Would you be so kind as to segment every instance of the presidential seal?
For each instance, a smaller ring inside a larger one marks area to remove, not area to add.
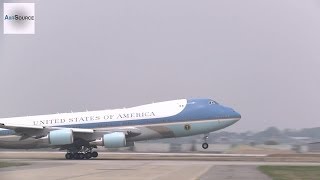
[[[185,131],[186,130],[190,130],[191,129],[191,125],[187,124],[184,126]]]

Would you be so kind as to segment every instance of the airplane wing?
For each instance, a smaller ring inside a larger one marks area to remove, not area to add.
[[[0,123],[0,128],[3,128],[13,130],[19,135],[21,136],[20,140],[22,140],[26,139],[30,137],[40,138],[45,136],[51,131],[63,129],[71,129],[74,134],[75,132],[75,136],[79,136],[84,137],[83,135],[89,135],[91,136],[87,138],[90,139],[94,139],[91,137],[96,137],[103,136],[103,134],[105,134],[115,132],[123,132],[127,134],[129,136],[134,136],[140,134],[141,134],[140,130],[134,127],[116,128],[109,129],[105,130],[85,129],[79,128],[74,128],[56,127],[42,126],[26,125],[8,124]]]
[[[64,129],[65,128],[57,127],[38,126],[30,125],[24,125],[10,124],[6,124],[0,123],[0,128],[8,129],[13,130],[19,135],[21,136],[20,140],[26,139],[30,137],[34,137],[39,138],[45,136],[51,131],[60,129]],[[71,128],[67,128],[69,129],[73,129],[71,130],[75,133],[94,133],[94,131],[93,129],[89,129]]]

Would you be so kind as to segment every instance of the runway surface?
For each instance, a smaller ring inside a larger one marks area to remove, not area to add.
[[[31,165],[16,167],[0,168],[0,180],[24,179],[31,180],[35,179],[58,180],[66,180],[70,179],[75,180],[99,179],[140,180],[166,180],[170,179],[201,180],[217,179],[222,180],[226,179],[249,180],[257,180],[255,179],[269,180],[270,178],[258,171],[256,167],[260,165],[320,165],[320,163],[312,162],[279,162],[257,161],[244,161],[248,158],[257,158],[255,155],[244,155],[242,161],[232,160],[227,158],[240,158],[241,154],[234,157],[236,155],[221,155],[223,156],[208,154],[181,154],[175,153],[171,154],[153,153],[100,153],[101,158],[86,160],[63,160],[63,153],[45,152],[30,152],[26,153],[16,152],[0,152],[1,161],[12,162],[24,162]],[[209,159],[216,156],[229,159],[227,161],[219,160],[219,161]],[[185,160],[187,156],[191,156],[195,157],[199,156],[200,160]],[[168,160],[167,156],[176,156],[180,159],[174,160]],[[129,155],[140,158],[132,159],[127,159]],[[266,158],[265,155],[259,155],[258,158]],[[110,159],[109,156],[114,156],[118,159]],[[142,159],[141,156],[147,157],[150,159]],[[7,158],[7,154],[13,156]],[[209,160],[202,160],[207,157]],[[13,157],[15,154],[16,158]]]
[[[121,152],[99,152],[99,157],[96,159],[103,160],[185,160],[208,161],[242,161],[275,162],[316,162],[314,163],[320,162],[320,154],[275,154],[271,155],[261,154],[223,154],[201,153],[143,153],[127,152],[129,153]],[[65,152],[49,151],[0,151],[0,159],[55,159],[64,160]]]

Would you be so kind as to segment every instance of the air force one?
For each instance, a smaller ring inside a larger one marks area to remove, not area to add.
[[[205,150],[209,147],[206,141],[208,133],[224,128],[231,125],[240,120],[241,115],[231,108],[223,106],[210,99],[181,99],[177,100],[154,103],[130,108],[72,113],[33,116],[9,118],[0,119],[0,148],[19,149],[48,148],[57,148],[67,151],[65,159],[88,159],[99,156],[97,152],[92,150],[98,146],[103,146],[106,148],[116,148],[133,146],[135,141],[141,141],[157,139],[190,136],[200,134],[204,134],[204,138],[202,146]]]

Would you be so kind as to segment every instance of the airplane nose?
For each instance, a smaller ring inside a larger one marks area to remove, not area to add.
[[[234,110],[235,109],[230,108],[232,116],[237,119],[237,121],[241,119],[241,114]]]
[[[238,118],[239,121],[241,118],[241,114],[233,110],[235,114],[235,117]]]
[[[227,114],[228,120],[228,125],[234,124],[234,123],[238,122],[241,118],[241,117],[240,113],[239,113],[233,109],[231,108],[227,108],[229,107],[225,108],[225,113]]]
[[[226,117],[231,118],[232,118],[234,122],[236,122],[240,120],[241,118],[241,114],[236,111],[232,108],[223,106],[221,106],[223,109],[224,114],[225,112]]]

